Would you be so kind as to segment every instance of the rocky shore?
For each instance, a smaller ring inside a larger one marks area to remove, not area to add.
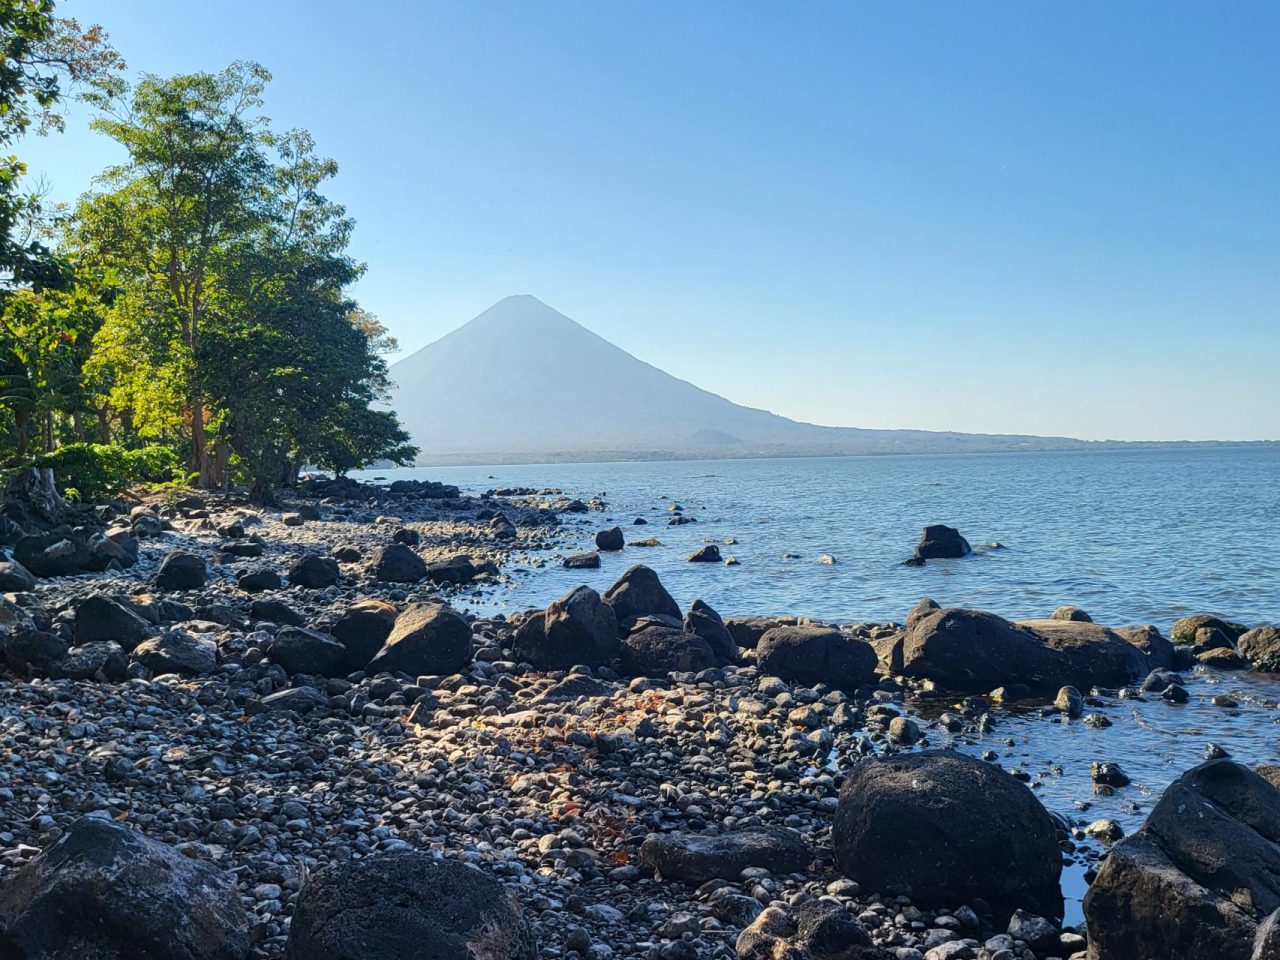
[[[1280,670],[1280,631],[1203,616],[1178,621],[1168,639],[1153,627],[1105,628],[1072,607],[1027,623],[923,601],[898,624],[818,624],[799,618],[727,617],[692,597],[677,603],[653,570],[635,565],[604,593],[582,586],[543,609],[507,618],[472,616],[467,601],[507,575],[573,552],[560,519],[593,506],[549,490],[507,489],[472,498],[439,483],[317,481],[276,511],[218,497],[103,505],[56,515],[47,506],[9,502],[2,515],[10,560],[0,565],[0,736],[0,958],[242,960],[246,958],[527,958],[1004,960],[1280,957],[1280,776],[1221,756],[1185,773],[1133,835],[1049,813],[1015,768],[945,748],[951,736],[991,729],[1000,704],[1024,701],[1050,719],[1103,724],[1109,704],[1187,698],[1186,669]],[[1087,842],[1104,849],[1086,905],[1088,928],[1063,922],[1062,863]],[[1101,757],[1093,777],[1101,791],[1124,788],[1125,771]]]

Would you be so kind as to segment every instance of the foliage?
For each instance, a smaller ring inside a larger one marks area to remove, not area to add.
[[[180,461],[176,453],[169,448],[154,446],[131,450],[115,444],[70,443],[35,459],[34,466],[53,469],[60,493],[73,488],[82,500],[113,496],[139,482],[162,483],[172,480]]]

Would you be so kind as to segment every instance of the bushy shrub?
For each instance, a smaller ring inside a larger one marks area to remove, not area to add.
[[[79,498],[90,501],[111,496],[138,482],[159,483],[171,480],[179,464],[178,456],[173,450],[160,446],[152,446],[131,450],[115,444],[73,443],[36,458],[35,467],[53,469],[58,490],[64,494],[71,489]]]

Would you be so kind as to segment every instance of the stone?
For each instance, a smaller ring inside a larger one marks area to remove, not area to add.
[[[161,589],[186,591],[204,588],[207,578],[207,567],[203,558],[193,553],[175,552],[167,555],[161,565],[155,579],[156,586]]]
[[[1160,633],[1159,629],[1153,625],[1136,626],[1116,628],[1115,632],[1132,645],[1147,655],[1150,666],[1159,669],[1169,669],[1174,667],[1177,661],[1177,655],[1174,645]]]
[[[570,556],[564,559],[563,566],[568,569],[598,569],[601,565],[601,560],[598,553],[591,551],[592,552],[583,553]]]
[[[396,542],[381,546],[374,553],[371,563],[374,578],[379,581],[398,583],[418,583],[427,577],[427,564],[419,555],[403,543]]]
[[[181,630],[168,630],[137,645],[132,652],[132,659],[156,674],[176,673],[190,675],[202,675],[211,673],[217,668],[218,656],[217,646],[213,640]]]
[[[130,651],[152,633],[152,625],[131,606],[101,594],[87,596],[75,607],[74,638],[76,643],[83,644],[101,641],[117,642],[125,651]]]
[[[1237,649],[1240,655],[1246,659],[1255,671],[1270,673],[1280,673],[1280,627],[1272,625],[1264,625],[1252,629],[1241,635],[1237,641]]]
[[[714,544],[706,544],[686,557],[687,562],[704,563],[721,563],[722,557],[718,546]]]
[[[924,597],[906,614],[905,623],[908,629],[912,628],[920,621],[931,614],[941,609],[939,605],[932,598]]]
[[[400,613],[385,643],[367,666],[367,672],[374,674],[382,672],[407,674],[411,676],[449,674],[462,670],[471,659],[471,627],[457,611],[443,604],[415,603]]]
[[[0,562],[0,592],[9,593],[29,592],[34,589],[36,582],[35,576],[24,566],[16,560],[5,560]]]
[[[1122,787],[1128,785],[1131,781],[1128,775],[1118,763],[1110,761],[1096,761],[1091,764],[1091,779],[1094,783],[1114,787]]]
[[[336,584],[341,577],[341,572],[336,561],[331,558],[308,554],[294,561],[287,570],[287,578],[291,584],[309,589],[322,589]]]
[[[680,629],[659,625],[651,625],[630,633],[622,640],[621,657],[624,670],[629,675],[661,678],[673,672],[697,672],[717,666],[717,659],[710,646],[700,637]]]
[[[335,864],[313,875],[300,891],[285,952],[286,960],[413,960],[535,960],[538,952],[535,938],[515,897],[491,876],[472,866],[451,860],[438,860],[426,853],[407,853],[374,856]]]
[[[0,641],[3,645],[4,659],[11,669],[28,676],[47,676],[54,665],[63,659],[71,646],[60,636],[23,625],[17,630],[0,633]]]
[[[738,662],[738,649],[732,635],[719,613],[700,599],[695,599],[684,619],[683,627],[686,632],[699,636],[710,646],[718,661],[724,665]]]
[[[603,600],[611,606],[620,625],[628,619],[653,614],[664,615],[679,619],[682,615],[679,606],[662,585],[656,573],[645,565],[635,565],[627,570],[603,595]]]
[[[1258,930],[1280,906],[1280,792],[1261,775],[1229,759],[1218,759],[1193,767],[1167,788],[1139,831],[1112,847],[1083,903],[1090,936],[1090,960],[1152,960],[1174,957],[1184,960],[1252,960]]]
[[[615,526],[599,532],[595,535],[595,543],[598,550],[611,551],[619,551],[624,549],[625,543],[624,535],[619,526]]]
[[[1076,607],[1067,605],[1057,607],[1050,616],[1050,619],[1068,621],[1092,623],[1093,621],[1087,612]]]
[[[175,849],[107,819],[91,816],[75,821],[63,836],[15,874],[0,891],[0,956],[35,960],[221,960],[246,960],[250,947],[249,918],[242,906],[235,877],[204,861],[184,856]]]
[[[1072,686],[1063,686],[1058,692],[1055,698],[1054,705],[1061,713],[1073,718],[1080,717],[1084,710],[1084,699],[1079,690]]]
[[[832,832],[836,863],[845,875],[876,892],[906,894],[923,907],[984,899],[999,916],[1008,917],[1019,907],[1056,920],[1062,918],[1063,904],[1059,881],[1062,866],[1055,821],[1026,786],[999,767],[953,751],[933,750],[858,761],[849,772],[839,797]]]
[[[392,538],[393,542],[405,545],[410,547],[419,545],[421,542],[421,534],[417,531],[410,528],[400,528],[393,532]]]
[[[914,558],[922,560],[964,557],[971,552],[970,543],[954,528],[941,524],[924,526],[921,539],[914,551]]]
[[[877,664],[877,654],[866,641],[845,635],[832,628],[813,626],[781,626],[768,631],[757,644],[757,661],[760,671],[766,675],[809,683],[824,682],[846,689],[872,685]]]
[[[324,693],[312,687],[303,686],[281,690],[264,697],[254,705],[250,703],[251,713],[282,711],[304,714],[328,706],[328,699]]]
[[[19,537],[14,547],[12,558],[36,577],[43,578],[73,575],[82,571],[89,563],[89,551],[86,543],[78,537],[52,533]]]
[[[283,581],[279,574],[273,570],[260,569],[246,572],[237,577],[237,585],[243,592],[256,593],[271,590],[280,590],[283,586]]]
[[[564,670],[576,665],[600,666],[608,664],[620,651],[617,622],[612,607],[602,602],[600,595],[593,588],[581,586],[550,604],[542,617],[542,630],[529,629],[516,633],[515,656],[541,670]]]
[[[460,555],[449,559],[428,564],[425,575],[426,579],[433,583],[459,586],[467,584],[474,580],[480,571],[474,561],[468,556]]]
[[[328,629],[329,634],[345,647],[345,653],[340,662],[340,672],[348,673],[363,669],[384,645],[394,627],[398,614],[395,607],[383,601],[366,598],[349,606]]]
[[[305,617],[282,601],[275,599],[255,599],[250,606],[250,617],[253,621],[274,624],[280,626],[303,626],[306,622]]]
[[[768,827],[736,830],[719,834],[680,832],[649,835],[640,847],[639,862],[642,867],[667,879],[698,885],[714,879],[737,881],[745,869],[762,868],[777,875],[804,872],[813,858],[812,852],[800,834],[787,828]]]
[[[323,676],[338,676],[346,673],[342,666],[348,648],[329,635],[299,626],[287,626],[280,629],[270,641],[264,645],[264,653],[289,673]]]
[[[1243,626],[1226,621],[1215,616],[1201,613],[1178,619],[1172,624],[1171,639],[1174,644],[1190,644],[1195,642],[1197,631],[1207,628],[1220,630],[1225,634],[1229,642],[1233,643],[1241,635],[1247,631]]]
[[[770,618],[755,616],[746,617],[729,617],[724,619],[724,623],[737,647],[750,649],[754,649],[762,636],[770,630],[780,625],[778,621]]]
[[[70,648],[64,656],[50,665],[47,672],[49,677],[56,679],[113,681],[124,680],[127,674],[127,660],[124,649],[118,644],[110,641],[94,641]]]

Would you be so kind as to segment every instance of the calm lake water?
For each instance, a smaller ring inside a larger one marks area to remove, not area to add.
[[[458,602],[484,612],[538,608],[583,582],[603,591],[631,563],[650,564],[682,606],[699,596],[726,615],[795,613],[840,622],[899,620],[921,597],[994,611],[1009,618],[1046,616],[1061,603],[1072,603],[1107,625],[1154,623],[1167,633],[1173,620],[1191,612],[1211,612],[1251,624],[1280,619],[1280,451],[1255,448],[1113,452],[516,466],[389,471],[381,475],[436,478],[477,493],[498,486],[556,487],[583,499],[602,494],[609,510],[564,518],[574,538],[567,553],[592,548],[595,531],[617,522],[630,540],[656,536],[664,546],[604,554],[601,570],[563,570],[553,554],[542,569],[510,569],[510,581]],[[1187,677],[1191,700],[1184,705],[1103,697],[1090,711],[1106,715],[1113,725],[1102,729],[1029,711],[996,708],[991,733],[953,735],[928,727],[929,744],[995,755],[1003,766],[1022,771],[1047,807],[1079,825],[1104,817],[1118,821],[1127,833],[1136,830],[1170,781],[1204,759],[1209,743],[1250,764],[1280,761],[1280,680],[1261,674],[1199,670]],[[924,524],[936,522],[957,526],[978,550],[969,557],[903,568]],[[1098,843],[1085,841],[1064,874],[1068,922],[1080,922],[1086,869],[1103,851]],[[1132,778],[1131,786],[1099,793],[1090,781],[1093,760],[1119,761]],[[689,564],[683,558],[709,540],[741,565]],[[699,523],[668,527],[670,504],[678,503]],[[1212,700],[1227,693],[1237,705],[1223,708]],[[925,720],[948,704],[921,708]],[[838,559],[834,566],[817,562],[824,552]]]

